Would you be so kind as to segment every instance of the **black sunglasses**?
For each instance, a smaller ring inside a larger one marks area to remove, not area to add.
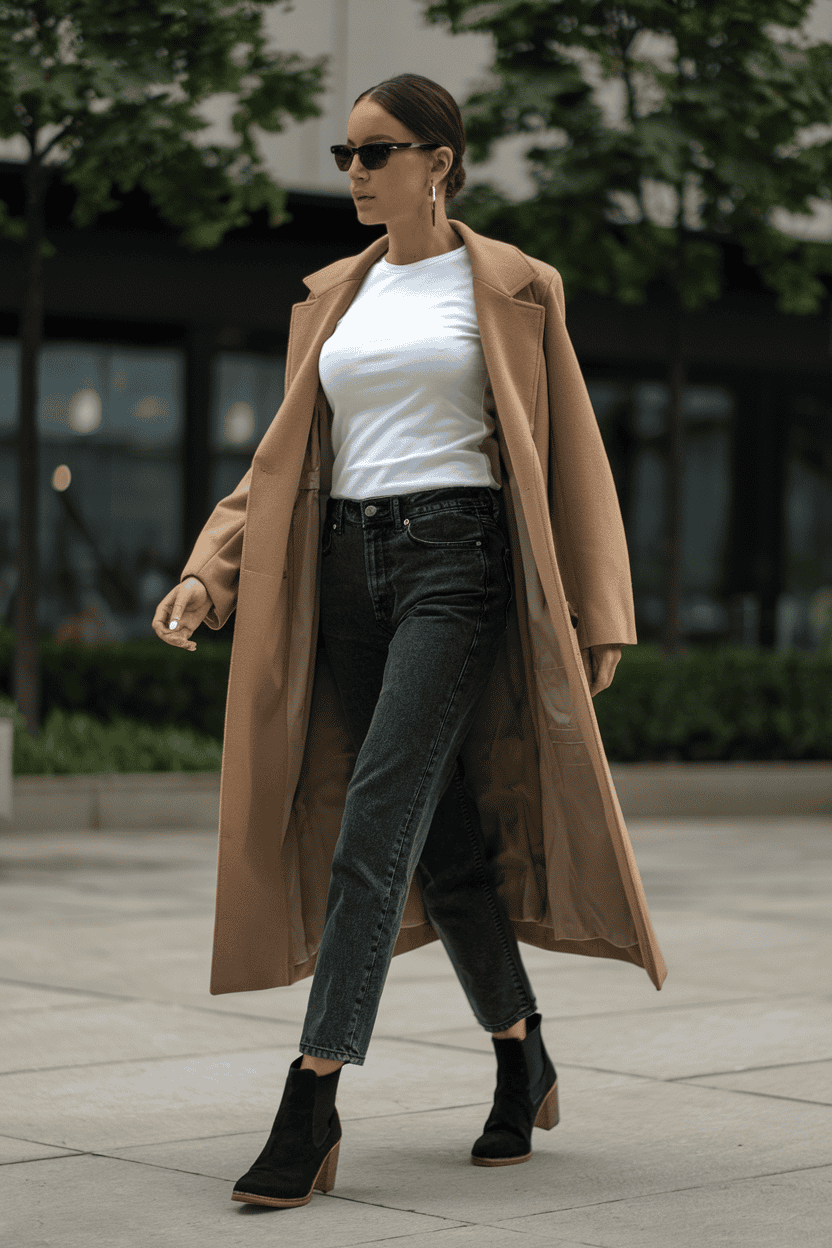
[[[392,150],[408,148],[414,149],[421,148],[427,149],[436,148],[441,145],[434,143],[386,143],[370,143],[354,148],[343,145],[335,145],[330,148],[339,170],[346,171],[350,168],[354,155],[359,154],[361,162],[366,169],[373,170],[379,169],[385,166]]]

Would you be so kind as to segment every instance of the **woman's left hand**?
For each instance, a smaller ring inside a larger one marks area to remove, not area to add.
[[[616,668],[621,656],[621,646],[604,644],[586,648],[581,651],[592,698],[602,690],[608,687],[612,682]]]

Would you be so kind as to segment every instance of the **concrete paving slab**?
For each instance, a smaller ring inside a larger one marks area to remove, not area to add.
[[[436,1111],[436,1071],[426,1062],[400,1073],[394,1088],[387,1083],[397,1074],[385,1060],[382,1077],[374,1075],[369,1096],[357,1069],[343,1075],[339,1086],[338,1107],[345,1132],[342,1160],[348,1150],[355,1155],[359,1169],[364,1150],[374,1147],[375,1131],[360,1124],[380,1120],[400,1122],[399,1130],[383,1128],[384,1139],[392,1138],[399,1152],[411,1149],[414,1154],[424,1151],[426,1136],[433,1139],[433,1146],[456,1165],[461,1157],[467,1166],[472,1141],[477,1138],[490,1109],[493,1086],[493,1070],[450,1069],[456,1076],[448,1107]],[[235,1178],[244,1172],[265,1143],[278,1102],[274,1099],[265,1115],[261,1099],[257,1112],[261,1121],[258,1129],[189,1139],[183,1138],[106,1150],[107,1154],[172,1169],[182,1169],[208,1177]],[[575,1070],[569,1072],[569,1096],[573,1102],[590,1091],[600,1096],[607,1090],[642,1083],[630,1077]],[[399,1204],[393,1187],[382,1201]],[[434,1083],[433,1096],[425,1096],[432,1069]],[[398,1100],[399,1112],[389,1112]],[[445,1141],[450,1131],[452,1143]]]
[[[208,915],[181,916],[169,915],[130,920],[69,922],[40,923],[36,917],[22,930],[0,932],[0,979],[50,988],[75,988],[95,994],[197,1003],[211,1007],[215,999],[209,993],[210,964],[213,922]]]
[[[832,1061],[814,1061],[794,1066],[777,1066],[750,1071],[689,1080],[690,1084],[747,1093],[760,1096],[792,1099],[817,1104],[832,1105]]]
[[[125,1248],[138,1243],[168,1248],[243,1248],[289,1241],[293,1248],[345,1248],[386,1238],[398,1241],[402,1235],[428,1234],[449,1224],[440,1217],[381,1207],[375,1208],[319,1194],[305,1207],[283,1210],[262,1209],[230,1201],[232,1183],[104,1157],[78,1156],[0,1168],[0,1232],[4,1243],[24,1248]]]
[[[265,1105],[270,1074],[275,1088],[282,1087],[286,1067],[296,1054],[296,1049],[264,1052],[215,1054],[210,1056],[130,1062],[2,1076],[3,1126],[10,1133],[80,1150],[111,1150],[137,1143],[251,1130],[253,1123],[268,1125],[269,1112]],[[278,1070],[283,1072],[278,1085]]]
[[[351,1199],[434,1213],[462,1221],[499,1223],[517,1209],[517,1215],[625,1200],[635,1196],[740,1180],[832,1161],[832,1139],[828,1108],[651,1082],[572,1095],[565,1072],[561,1123],[550,1132],[534,1131],[532,1160],[521,1165],[491,1169],[472,1166],[469,1157],[471,1145],[481,1132],[484,1116],[477,1106],[345,1123],[336,1192]],[[562,1235],[576,1237],[568,1227]]]
[[[2,1079],[4,1126],[7,1133],[36,1138],[65,1147],[113,1151],[130,1145],[255,1130],[268,1134],[282,1092],[289,1064],[298,1054],[297,1046],[228,1052],[200,1056],[120,1063],[5,1075]],[[373,1038],[367,1067],[349,1067],[339,1085],[339,1110],[345,1118],[386,1115],[473,1102],[485,1107],[493,1097],[494,1056],[444,1050],[438,1057],[443,1076],[437,1080],[437,1050]]]
[[[592,1019],[544,1019],[544,1036],[553,1061],[662,1079],[686,1078],[765,1065],[832,1058],[832,1002],[803,997],[776,1002],[722,1003],[680,1009],[615,1015],[615,1025],[592,1025]],[[482,1052],[489,1040],[478,1028],[462,1028],[422,1036],[423,1041]]]
[[[493,1171],[471,1166],[467,1156],[490,1106],[495,1065],[489,1036],[475,1024],[440,943],[394,960],[367,1063],[344,1072],[338,1100],[346,1131],[336,1190],[304,1210],[259,1214],[220,1199],[236,1221],[213,1215],[208,1234],[190,1206],[190,1183],[204,1183],[197,1205],[206,1208],[262,1147],[296,1048],[310,981],[262,993],[208,995],[217,842],[213,831],[0,835],[0,1007],[20,1031],[31,1020],[38,1035],[33,1048],[89,1062],[106,1049],[106,1064],[0,1076],[5,1180],[16,1194],[0,1211],[28,1216],[36,1238],[10,1238],[14,1248],[33,1245],[209,1245],[218,1225],[225,1244],[252,1240],[251,1218],[275,1228],[306,1226],[325,1245],[330,1223],[318,1234],[314,1208],[348,1207],[369,1231],[334,1241],[432,1248],[522,1244],[678,1247],[680,1223],[703,1244],[742,1244],[747,1212],[736,1192],[772,1174],[799,1174],[808,1187],[795,1242],[758,1227],[752,1242],[794,1248],[813,1244],[808,1209],[829,1199],[829,1095],[830,1070],[828,976],[832,945],[827,919],[832,892],[832,820],[697,820],[629,821],[652,913],[671,974],[659,994],[639,967],[522,948],[545,1017],[544,1034],[559,1069],[562,1122],[552,1133],[537,1132],[532,1162]],[[56,1190],[72,1213],[69,1239],[50,1208],[39,1230],[43,1192],[31,1206],[18,1205],[15,1175],[95,1160],[67,1154],[74,1149],[109,1155],[110,1170],[79,1169]],[[190,1057],[160,1044],[158,1060],[127,1060],[131,1034],[165,1036],[175,1015],[217,1047]],[[371,1223],[376,1209],[429,1219],[402,1226]],[[591,1210],[587,1224],[548,1223],[545,1218],[581,1212]],[[659,1230],[652,1241],[638,1228],[638,1205]],[[283,1045],[239,1039],[278,1034],[283,1018]],[[673,1205],[680,1192],[694,1189],[699,1203]],[[41,1150],[36,1157],[16,1163],[16,1148]],[[163,1209],[158,1224],[145,1212],[154,1203]],[[779,1096],[764,1093],[776,1078]],[[620,1227],[608,1214],[623,1209]],[[154,1175],[152,1190],[137,1176]]]
[[[0,1136],[0,1165],[8,1165],[13,1163],[30,1161],[61,1156],[76,1155],[71,1151],[33,1141],[4,1136]]]
[[[0,1017],[11,1012],[24,1012],[65,1008],[74,1008],[80,1005],[95,1004],[100,1000],[97,996],[81,993],[71,989],[67,990],[48,988],[0,981]]]
[[[560,1244],[564,1236],[580,1244],[611,1248],[714,1248],[828,1248],[830,1237],[829,1209],[832,1196],[832,1168],[823,1168],[794,1173],[766,1175],[740,1183],[713,1184],[612,1203],[507,1220],[500,1224],[506,1233],[516,1232],[519,1242],[530,1246]]]
[[[727,999],[775,998],[796,995],[814,995],[825,990],[832,961],[832,933],[802,930],[802,939],[784,940],[783,925],[778,923],[776,933],[767,925],[755,925],[754,931],[742,930],[733,920],[721,919],[720,924],[730,925],[736,948],[696,948],[696,929],[713,920],[713,915],[702,914],[688,923],[679,920],[672,928],[666,922],[663,929],[670,934],[663,942],[672,969],[660,993],[655,995],[659,1002],[668,1001],[673,993],[685,991],[693,1000],[699,992],[703,999],[717,999],[724,994]],[[685,942],[682,934],[689,931],[689,942]]]
[[[531,1242],[526,1236],[498,1227],[477,1224],[433,1232],[430,1237],[418,1233],[413,1236],[406,1236],[396,1240],[388,1239],[373,1242],[373,1248],[509,1248],[515,1244],[525,1245]],[[586,1241],[581,1244],[571,1240],[556,1239],[549,1237],[546,1241],[547,1248],[587,1248]]]
[[[774,1102],[675,1085],[629,1080],[615,1084],[584,1078],[582,1088],[571,1086],[573,1071],[563,1074],[562,1122],[550,1132],[535,1131],[533,1160],[522,1165],[491,1170],[470,1165],[470,1147],[482,1128],[486,1107],[474,1105],[373,1117],[345,1118],[335,1194],[350,1201],[437,1214],[464,1222],[501,1224],[510,1209],[526,1219],[532,1213],[619,1201],[691,1187],[745,1181],[762,1173],[800,1168],[820,1156],[832,1163],[828,1110],[781,1101]],[[116,1155],[156,1166],[234,1180],[242,1174],[265,1142],[263,1133],[249,1132],[232,1137],[174,1141],[121,1150]]]
[[[219,1050],[256,1048],[295,1044],[295,1028],[290,1024],[246,1020],[187,1009],[177,1005],[158,1005],[144,1001],[128,1003],[95,1001],[62,1008],[60,1029],[50,1011],[13,1012],[0,1021],[0,1073],[63,1068],[185,1054],[210,1054]]]

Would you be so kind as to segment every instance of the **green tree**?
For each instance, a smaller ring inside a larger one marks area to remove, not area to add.
[[[192,248],[213,248],[228,230],[245,225],[256,211],[265,209],[273,227],[291,220],[284,190],[269,177],[257,149],[257,131],[281,131],[287,118],[297,121],[322,114],[313,97],[323,90],[322,79],[328,57],[313,59],[270,49],[262,15],[268,4],[245,0],[0,0],[0,137],[22,136],[26,144],[24,216],[15,217],[0,199],[0,232],[26,247],[25,284],[20,326],[21,351],[18,448],[20,528],[16,623],[15,696],[33,736],[38,727],[37,548],[37,360],[42,335],[44,263],[53,250],[45,235],[44,202],[53,164],[76,192],[73,221],[82,227],[118,205],[113,193],[143,188],[161,215],[181,231],[181,243]],[[208,124],[199,107],[217,94],[230,101],[230,140],[222,142],[199,141]]]
[[[485,5],[466,0],[440,0],[424,10],[428,22],[447,24],[453,34],[475,31],[488,33],[494,42],[493,84],[468,96],[462,106],[472,163],[486,160],[496,139],[547,130],[546,139],[525,153],[536,194],[520,203],[511,202],[486,182],[465,189],[459,208],[474,229],[497,231],[561,270],[567,288],[607,294],[628,305],[644,301],[649,282],[662,281],[671,294],[667,471],[665,648],[673,654],[679,646],[680,554],[680,490],[682,467],[682,403],[685,380],[685,313],[718,298],[723,288],[722,262],[726,243],[736,243],[786,313],[816,313],[828,291],[821,277],[832,273],[832,243],[797,239],[777,228],[779,210],[811,217],[816,202],[832,200],[832,44],[810,44],[800,31],[813,0],[503,0]]]

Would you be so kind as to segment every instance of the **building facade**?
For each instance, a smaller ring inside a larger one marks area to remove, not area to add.
[[[316,0],[287,12],[276,5],[268,20],[280,46],[331,58],[322,115],[262,139],[267,160],[288,192],[293,221],[273,231],[260,220],[207,253],[184,250],[139,193],[84,231],[68,224],[72,198],[56,174],[48,199],[48,233],[58,252],[46,265],[46,336],[40,365],[40,624],[45,633],[66,637],[150,637],[154,607],[173,584],[213,504],[236,485],[281,401],[290,307],[305,297],[304,274],[367,246],[383,227],[361,227],[328,145],[345,139],[347,115],[357,94],[386,76],[413,69],[439,80],[461,101],[486,76],[491,44],[485,35],[452,36],[426,24],[413,0]],[[689,318],[683,497],[682,633],[689,644],[729,641],[811,649],[832,644],[832,359],[829,306],[809,317],[784,317],[734,256],[726,255],[729,289],[720,303]],[[630,547],[639,634],[646,640],[660,637],[663,613],[668,320],[659,291],[643,307],[624,309],[610,301],[582,296],[568,299],[568,322],[613,467]],[[20,249],[0,242],[0,621],[12,622],[17,535],[17,321],[23,278]],[[532,192],[521,153],[539,134],[502,142],[492,161],[468,168],[468,181],[490,181],[518,201]],[[21,202],[20,153],[7,144],[0,170],[0,191],[10,203]],[[218,103],[207,138],[221,137],[225,121]],[[815,22],[828,23],[832,5],[819,4]]]

